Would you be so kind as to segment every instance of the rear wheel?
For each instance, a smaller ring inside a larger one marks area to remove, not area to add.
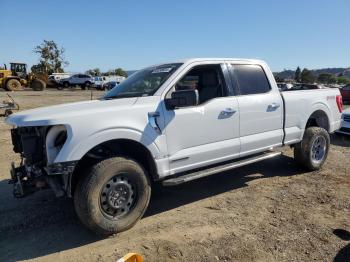
[[[151,191],[150,183],[147,174],[140,164],[133,160],[122,157],[114,157],[102,161],[93,166],[83,179],[79,181],[74,196],[75,208],[79,218],[86,226],[98,234],[105,235],[109,235],[124,231],[132,227],[143,215],[147,208],[150,199]]]
[[[30,84],[30,87],[35,91],[44,91],[42,90],[46,89],[46,83],[42,80],[38,79],[34,79]]]
[[[65,81],[63,84],[64,89],[65,88],[69,88],[70,86],[69,82]]]
[[[6,90],[11,91],[17,91],[22,89],[22,87],[20,81],[16,79],[9,79],[6,83]]]
[[[297,162],[306,168],[311,171],[320,169],[326,160],[328,154],[330,143],[330,138],[328,133],[325,129],[318,127],[310,127],[305,130],[303,140],[294,147],[294,157]]]
[[[92,86],[91,82],[87,81],[87,83],[86,81],[82,87],[83,90],[88,89]]]

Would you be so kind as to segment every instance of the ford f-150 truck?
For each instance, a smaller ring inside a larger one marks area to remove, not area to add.
[[[172,186],[273,157],[280,154],[277,148],[287,145],[293,147],[295,160],[309,170],[317,170],[323,165],[327,157],[330,144],[329,134],[337,130],[341,123],[342,99],[337,89],[324,89],[280,92],[269,68],[264,61],[244,59],[205,59],[201,58],[156,65],[138,71],[97,100],[52,106],[20,112],[7,118],[7,123],[13,126],[11,132],[14,151],[21,155],[22,161],[18,166],[12,165],[11,173],[15,196],[20,197],[49,186],[59,196],[73,197],[78,216],[85,225],[97,233],[107,235],[129,229],[142,217],[149,203],[152,185],[159,180],[164,186]]]

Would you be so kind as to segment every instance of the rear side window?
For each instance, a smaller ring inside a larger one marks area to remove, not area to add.
[[[265,93],[270,91],[270,85],[263,69],[258,65],[233,65],[235,75],[238,82],[240,93],[241,95],[258,94]]]

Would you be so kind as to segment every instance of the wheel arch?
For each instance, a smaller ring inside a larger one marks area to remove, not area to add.
[[[159,177],[155,160],[153,155],[151,151],[143,144],[141,142],[126,138],[119,138],[105,141],[96,145],[86,152],[82,158],[78,161],[73,173],[71,174],[70,181],[70,186],[69,190],[68,195],[72,196],[78,182],[84,174],[85,171],[91,166],[97,163],[103,159],[114,156],[124,156],[132,159],[140,163],[147,172],[149,178],[152,182],[156,181]],[[107,150],[109,153],[105,154]]]
[[[313,111],[307,119],[306,125],[305,126],[305,130],[309,127],[315,126],[313,127],[319,127],[324,128],[329,134],[330,130],[330,119],[329,115],[327,111],[322,109],[315,109],[317,110]]]

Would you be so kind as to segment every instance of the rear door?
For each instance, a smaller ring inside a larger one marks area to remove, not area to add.
[[[237,99],[239,107],[240,125],[241,151],[240,156],[244,156],[250,154],[264,151],[269,148],[282,145],[283,131],[283,101],[277,87],[272,89],[264,70],[260,65],[248,64],[230,64],[232,81],[237,84],[238,94]]]

